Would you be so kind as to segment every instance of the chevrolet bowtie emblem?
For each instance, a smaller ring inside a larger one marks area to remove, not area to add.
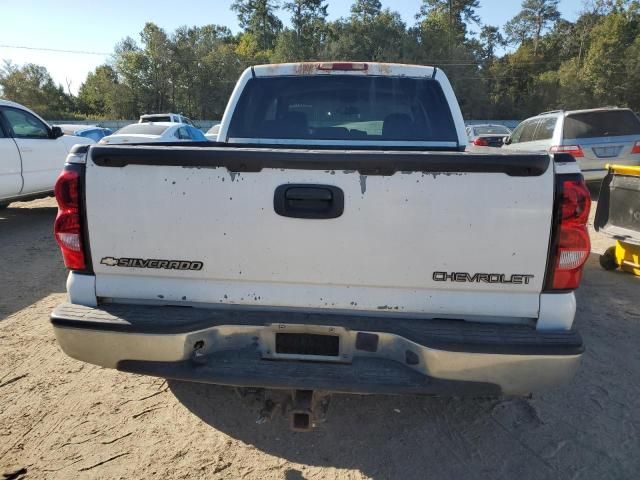
[[[106,257],[102,258],[100,263],[104,265],[111,266],[115,266],[118,264],[118,260],[116,258],[110,257]]]

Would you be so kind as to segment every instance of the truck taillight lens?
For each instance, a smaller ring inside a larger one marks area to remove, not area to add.
[[[60,210],[79,210],[79,173],[73,170],[63,170],[55,183],[54,192]]]
[[[590,242],[587,228],[587,224],[591,202],[589,192],[581,176],[579,179],[561,180],[559,186],[557,212],[557,225],[551,247],[551,275],[547,282],[547,289],[556,290],[570,290],[578,288],[581,280],[583,267],[590,253]]]
[[[589,214],[591,202],[589,192],[583,180],[566,180],[562,182],[562,188],[560,209],[561,213],[561,225],[566,226],[586,226]]]
[[[487,146],[489,145],[488,141],[482,138],[477,138],[473,140],[473,144],[477,146]]]
[[[580,227],[567,227],[561,226],[559,233],[559,241],[557,247],[555,270],[554,269],[552,289],[558,290],[577,289],[580,283],[584,264],[588,258],[590,251],[590,242],[586,226]]]
[[[566,153],[571,155],[575,158],[580,158],[584,157],[584,153],[582,149],[579,145],[563,145],[559,146],[552,146],[549,151],[552,153]]]
[[[633,146],[631,152],[633,154],[640,154],[640,141],[636,141]]]
[[[82,238],[82,219],[80,209],[80,175],[78,171],[65,168],[58,178],[54,188],[55,195],[58,205],[58,213],[54,225],[54,236],[61,249],[65,266],[72,270],[86,270],[86,262]]]

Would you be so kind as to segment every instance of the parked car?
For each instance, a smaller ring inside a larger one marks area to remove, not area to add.
[[[220,124],[217,124],[213,126],[206,132],[205,137],[211,141],[217,141],[220,128]]]
[[[505,138],[511,134],[511,130],[502,125],[484,124],[479,124],[477,125],[468,125],[466,128],[467,134],[469,138],[470,144],[477,146],[502,147]]]
[[[48,196],[53,193],[54,184],[67,155],[73,145],[93,143],[90,139],[64,135],[60,128],[51,126],[34,112],[22,105],[4,100],[0,100],[0,208],[5,208],[12,201],[33,199]]]
[[[586,181],[600,181],[606,174],[606,164],[613,163],[620,165],[640,165],[640,120],[631,109],[606,107],[597,109],[566,111],[561,110],[546,112],[526,120],[519,124],[510,136],[505,141],[504,149],[522,151],[541,151],[553,153],[568,153],[578,162]]]
[[[65,135],[70,135],[88,138],[97,142],[106,136],[113,134],[113,131],[110,129],[93,125],[84,125],[62,124],[57,126],[59,126]]]
[[[162,113],[160,114],[145,114],[140,116],[138,123],[156,122],[165,122],[182,123],[190,125],[193,125],[193,122],[188,118],[182,115],[173,113]]]
[[[60,215],[54,231],[70,276],[67,282],[69,297],[50,316],[59,345],[70,357],[121,371],[223,385],[287,389],[293,391],[292,426],[303,431],[313,424],[314,391],[367,393],[523,395],[567,381],[578,368],[583,350],[581,337],[572,327],[577,306],[574,294],[591,249],[586,225],[591,201],[577,164],[564,154],[553,160],[549,154],[460,152],[468,143],[460,107],[442,68],[378,63],[325,62],[255,66],[242,73],[222,120],[217,140],[225,146],[94,146],[75,149],[58,183]],[[63,221],[68,215],[80,220],[69,229]],[[67,199],[66,191],[80,193]]]
[[[111,135],[100,140],[100,144],[145,143],[168,142],[204,142],[208,140],[201,131],[190,125],[180,123],[166,122],[160,122],[146,123],[147,122],[127,125]]]

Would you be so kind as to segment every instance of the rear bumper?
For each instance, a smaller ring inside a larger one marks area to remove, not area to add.
[[[581,337],[576,331],[545,332],[526,326],[483,324],[460,321],[415,319],[339,314],[287,312],[268,310],[211,309],[113,304],[94,308],[65,303],[58,306],[50,316],[58,342],[66,354],[79,360],[128,372],[190,381],[237,386],[324,390],[348,393],[393,393],[463,395],[525,394],[557,385],[571,378],[579,366],[583,348]],[[278,334],[291,334],[288,339],[297,339],[300,334],[338,337],[337,351],[311,354],[294,349],[285,354],[275,339]]]

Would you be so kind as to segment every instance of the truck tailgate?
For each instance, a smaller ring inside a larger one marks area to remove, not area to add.
[[[548,252],[553,206],[553,166],[546,155],[341,151],[303,151],[223,147],[91,147],[86,170],[86,205],[90,250],[99,298],[167,302],[173,304],[226,304],[372,311],[423,314],[427,317],[473,317],[476,313],[508,319],[537,317]],[[277,214],[273,206],[277,188],[289,184],[304,186],[335,187],[344,195],[343,212],[334,218],[293,218]]]

